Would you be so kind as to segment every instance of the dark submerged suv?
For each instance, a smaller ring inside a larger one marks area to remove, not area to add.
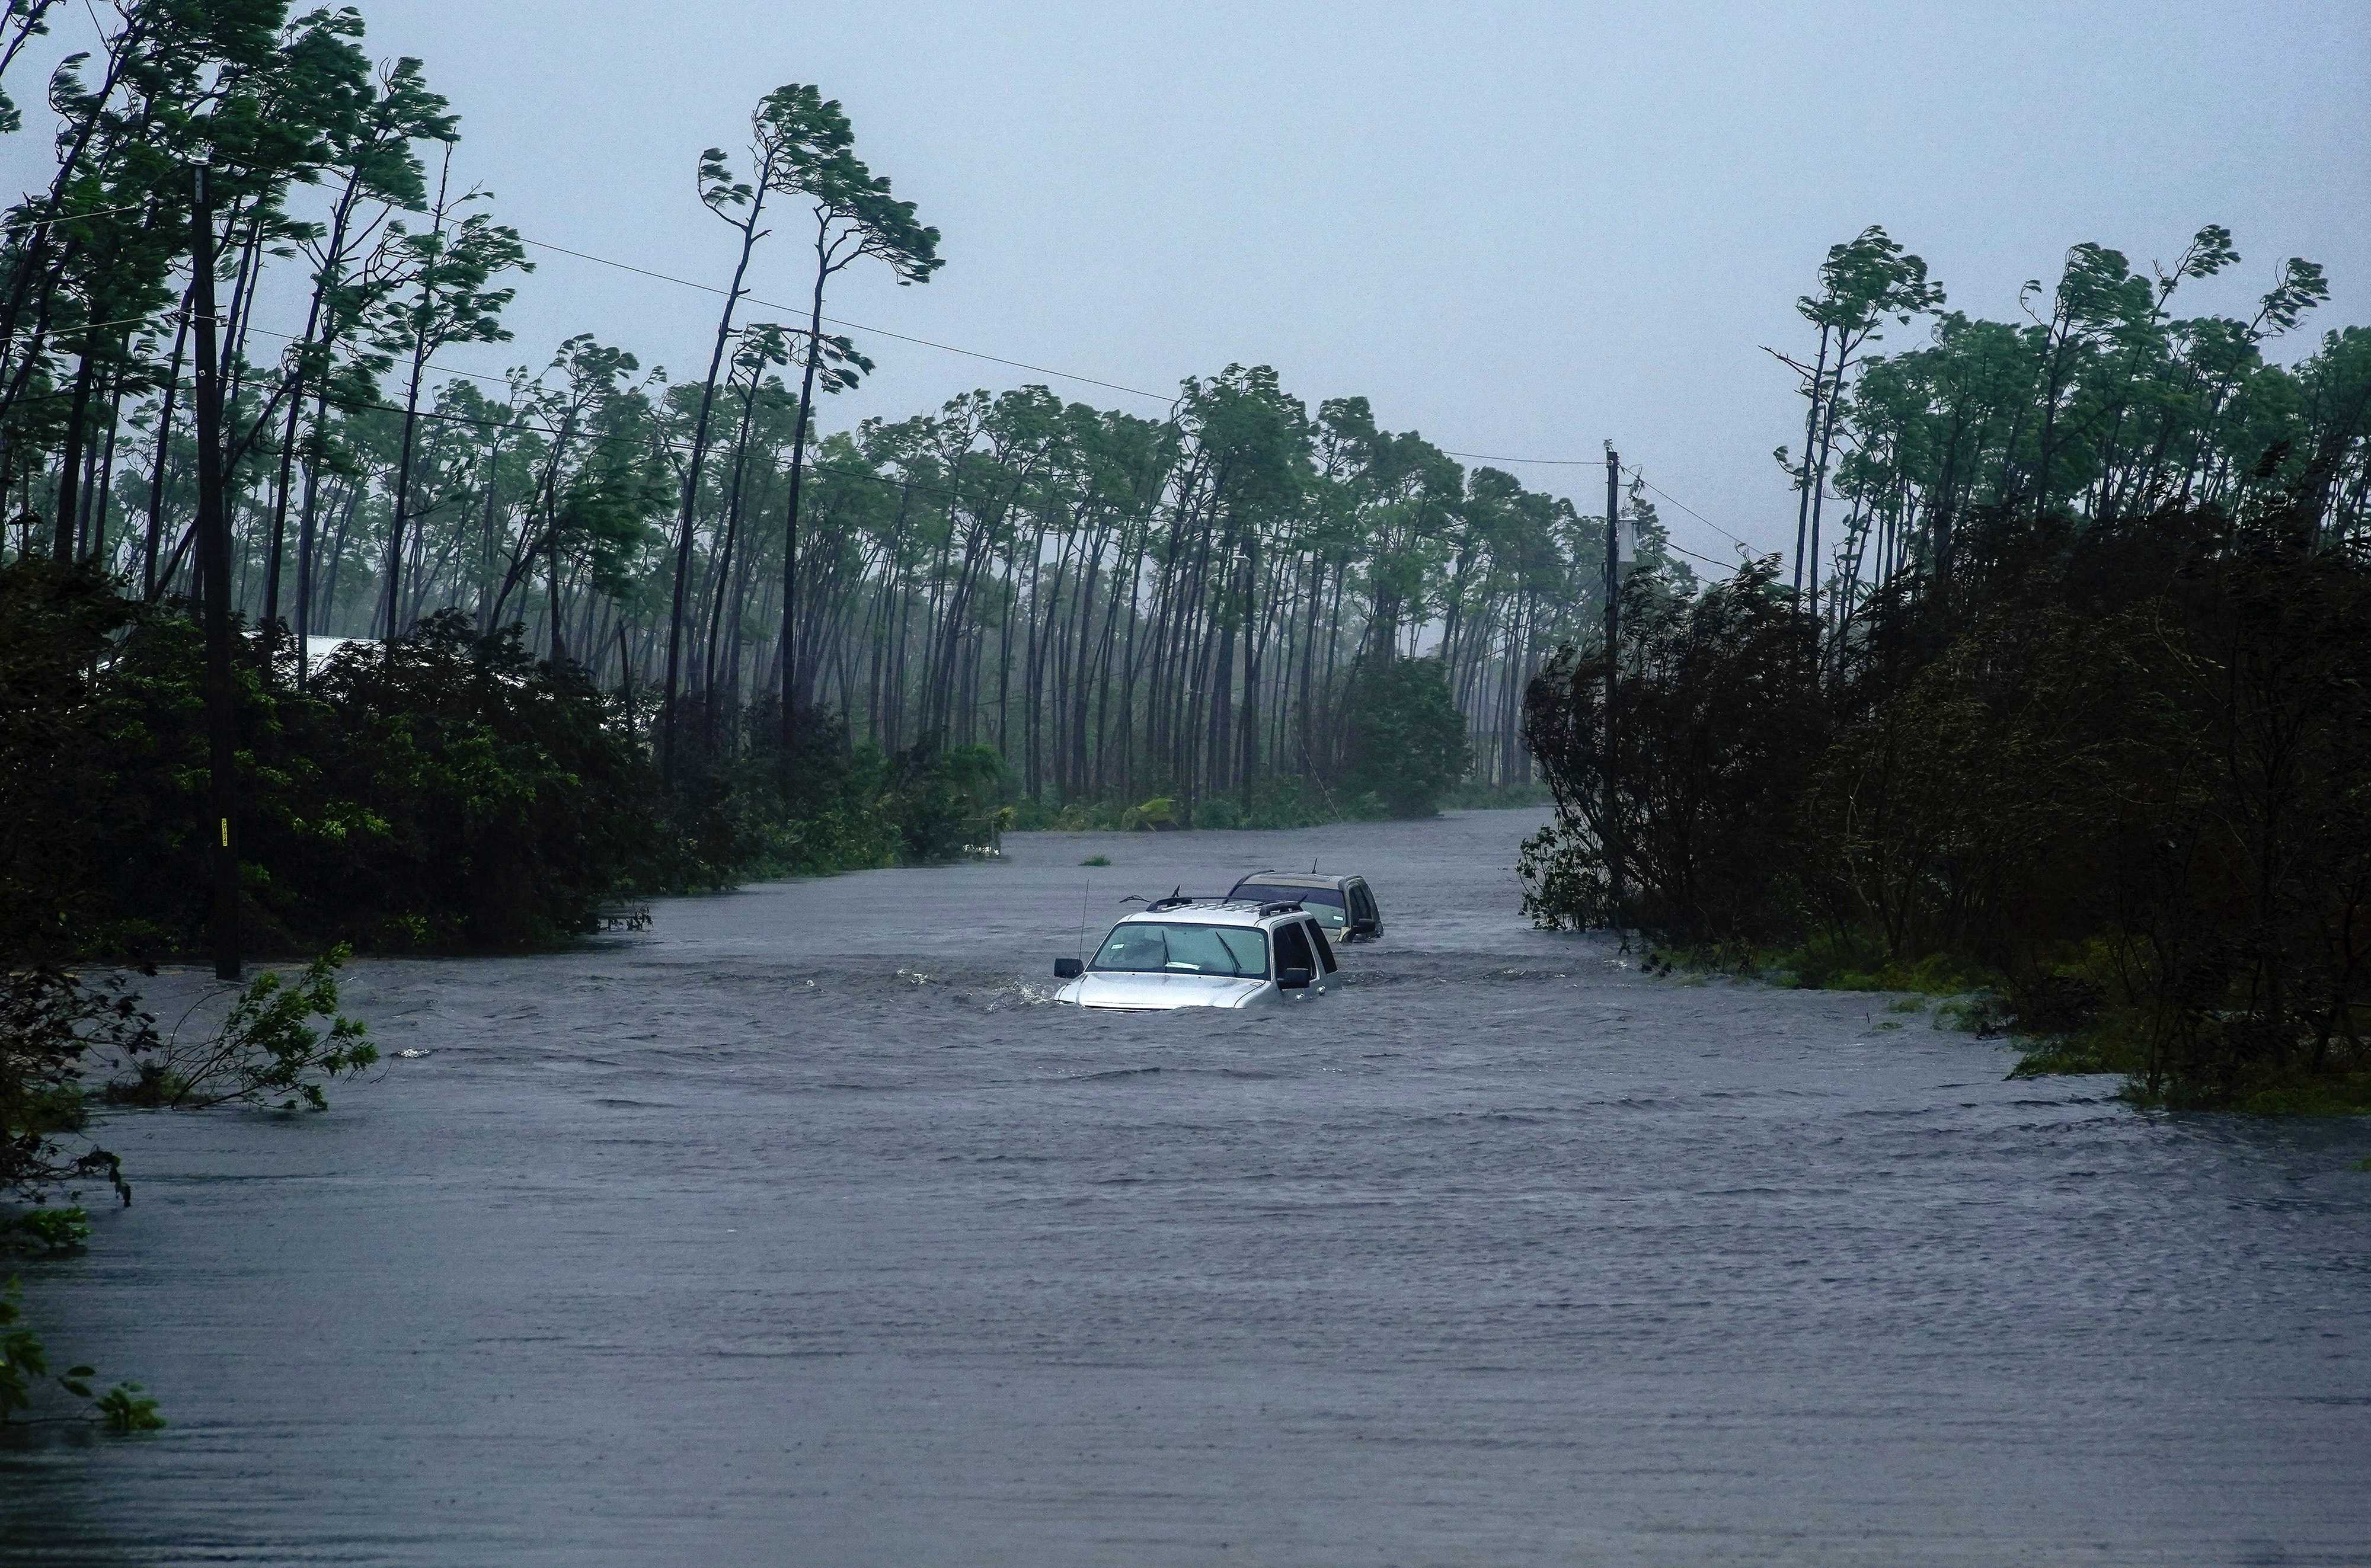
[[[1288,900],[1300,903],[1338,941],[1373,940],[1382,938],[1383,926],[1379,905],[1364,877],[1261,870],[1243,877],[1227,895],[1230,899],[1265,902]]]

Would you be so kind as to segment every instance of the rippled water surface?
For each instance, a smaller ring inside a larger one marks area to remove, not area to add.
[[[348,998],[397,1058],[318,1116],[146,1116],[110,1128],[139,1189],[79,1260],[25,1270],[35,1315],[55,1345],[159,1392],[173,1426],[151,1440],[37,1439],[0,1451],[0,1562],[56,1563],[2361,1562],[2371,1560],[2371,1127],[2137,1115],[2096,1078],[2006,1083],[2006,1052],[1866,997],[1644,978],[1601,940],[1529,932],[1516,913],[1514,851],[1533,813],[1283,834],[1015,836],[1007,864],[870,874],[663,904],[655,931],[557,956],[357,964]],[[1375,880],[1390,940],[1351,951],[1336,995],[1282,1015],[1088,1016],[1046,1005],[1051,958],[1076,951],[1083,878],[1098,935],[1118,897],[1312,859]]]

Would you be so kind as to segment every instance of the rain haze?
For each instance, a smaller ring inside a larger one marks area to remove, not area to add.
[[[943,233],[944,268],[925,287],[899,289],[877,268],[844,273],[827,299],[834,317],[1136,389],[1142,397],[853,331],[878,372],[819,415],[830,428],[931,409],[960,391],[1042,381],[1066,398],[1158,413],[1184,377],[1265,363],[1304,401],[1366,395],[1381,425],[1482,457],[1574,459],[1579,470],[1508,464],[1521,479],[1600,513],[1604,441],[1671,496],[1763,550],[1792,548],[1793,498],[1770,450],[1800,438],[1793,375],[1761,349],[1805,350],[1812,334],[1791,310],[1827,248],[1876,223],[1927,261],[1956,309],[2010,318],[2026,279],[2053,280],[2065,248],[2083,239],[2168,262],[2203,224],[2229,226],[2246,260],[2183,295],[2186,306],[2243,314],[2291,255],[2328,267],[2332,295],[2276,359],[2371,311],[2371,8],[2351,3],[1954,6],[1210,5],[1156,10],[1083,4],[839,6],[588,0],[457,6],[441,0],[378,0],[365,8],[375,53],[417,55],[463,119],[454,179],[493,190],[492,211],[526,236],[719,287],[730,274],[733,236],[694,200],[695,157],[711,144],[740,154],[752,105],[782,81],[813,82],[847,108],[863,156]],[[448,350],[439,362],[482,374],[542,361],[565,337],[588,330],[687,380],[704,366],[713,298],[537,248],[502,346]],[[786,218],[755,263],[753,319],[795,319],[804,295],[798,243]],[[1720,561],[1736,551],[1715,529],[1663,503],[1674,543]]]
[[[1609,1563],[1828,1567],[2364,1563],[2371,1529],[2371,4],[842,6],[636,0],[17,0],[1,15],[0,312],[0,1568],[278,1562],[362,1565]],[[702,206],[704,148],[746,179],[760,102],[769,199],[737,230]],[[859,253],[808,327],[816,225]],[[483,221],[389,224],[446,175]]]

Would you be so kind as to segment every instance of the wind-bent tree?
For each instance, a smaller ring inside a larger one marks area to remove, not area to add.
[[[517,548],[486,616],[488,624],[499,623],[510,596],[540,560],[546,571],[547,626],[551,659],[556,663],[568,655],[562,627],[561,587],[567,550],[590,546],[604,530],[599,526],[622,506],[638,519],[648,512],[647,498],[637,485],[630,499],[619,494],[626,469],[596,452],[588,462],[578,452],[588,431],[597,439],[632,396],[626,383],[641,368],[634,355],[599,343],[588,333],[564,341],[551,364],[564,382],[559,388],[532,387],[526,398],[526,414],[544,433],[543,459]]]
[[[834,357],[853,354],[843,339],[827,344],[821,331],[825,294],[831,278],[862,259],[885,262],[901,286],[923,282],[943,263],[937,254],[939,230],[917,223],[914,203],[893,198],[889,178],[874,175],[853,153],[853,130],[837,100],[827,100],[811,86],[792,84],[769,96],[765,109],[782,126],[798,128],[775,169],[773,187],[787,196],[809,202],[815,225],[810,318],[801,353],[802,370],[786,503],[780,651],[782,744],[786,761],[792,753],[797,711],[806,700],[807,687],[796,657],[799,537],[807,439],[817,378],[834,370]]]
[[[672,781],[675,776],[676,715],[695,523],[715,395],[749,264],[758,242],[769,232],[760,226],[768,196],[775,192],[775,170],[787,157],[827,157],[832,148],[807,144],[816,129],[780,90],[762,100],[752,115],[750,145],[753,181],[736,180],[722,148],[710,147],[700,156],[696,179],[700,204],[736,231],[739,242],[735,264],[720,317],[692,429],[689,454],[684,467],[677,534],[674,592],[668,625],[668,648],[661,717],[661,765],[663,776]]]
[[[309,446],[299,520],[294,637],[302,651],[309,624],[318,485],[328,432],[328,408],[333,389],[350,403],[374,400],[376,373],[387,367],[383,352],[367,348],[341,362],[348,340],[387,295],[388,279],[362,269],[396,210],[416,207],[425,200],[424,171],[412,144],[421,140],[451,143],[458,133],[445,98],[426,87],[421,61],[407,56],[386,69],[365,91],[362,110],[332,131],[326,160],[336,191],[327,221],[309,225],[299,240],[314,271],[304,328],[286,354],[286,409],[273,502],[262,617],[268,636],[278,621],[283,550],[306,395],[312,395]],[[299,680],[307,673],[300,659]]]
[[[481,213],[469,214],[448,231],[447,224],[458,208],[491,195],[479,190],[447,202],[452,142],[447,143],[430,231],[411,233],[399,222],[391,224],[393,271],[410,297],[383,306],[374,319],[376,344],[385,352],[408,354],[409,366],[383,582],[383,632],[390,640],[404,630],[400,585],[407,525],[411,520],[413,465],[422,392],[430,357],[454,342],[505,342],[512,335],[500,322],[501,312],[515,295],[514,287],[490,288],[491,280],[508,271],[533,271],[517,232]]]
[[[1851,241],[1832,247],[1820,269],[1821,293],[1798,298],[1798,313],[1820,329],[1817,357],[1810,366],[1770,351],[1803,376],[1808,405],[1803,450],[1795,476],[1799,498],[1794,585],[1798,595],[1808,584],[1814,615],[1819,607],[1822,508],[1845,381],[1868,345],[1882,337],[1879,329],[1889,316],[1903,325],[1943,303],[1943,290],[1927,280],[1926,262],[1891,240],[1881,226],[1872,225]],[[1783,446],[1776,453],[1783,467],[1787,458]]]

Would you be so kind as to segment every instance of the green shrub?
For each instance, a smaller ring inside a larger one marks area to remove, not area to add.
[[[991,748],[972,745],[942,753],[919,746],[898,755],[890,767],[887,806],[899,836],[899,860],[907,864],[938,863],[962,858],[966,847],[984,842],[994,832],[1003,772],[1000,760]]]
[[[1222,831],[1239,828],[1243,825],[1243,812],[1236,802],[1224,797],[1212,797],[1198,803],[1195,808],[1193,825],[1199,829]]]
[[[163,1045],[154,1020],[120,979],[89,982],[58,968],[0,969],[0,1199],[39,1206],[53,1187],[84,1180],[106,1182],[125,1203],[131,1194],[116,1156],[89,1140],[83,1085],[86,1062],[95,1055],[106,1066],[136,1058]]]
[[[46,1352],[39,1337],[20,1324],[20,1283],[12,1277],[0,1286],[0,1424],[6,1423],[14,1412],[30,1405],[36,1384],[49,1374]],[[88,1368],[75,1367],[71,1372],[87,1375]]]
[[[78,1205],[61,1208],[33,1208],[13,1216],[0,1216],[0,1247],[12,1246],[19,1251],[54,1256],[82,1251],[92,1232],[87,1212]]]
[[[1443,797],[1466,773],[1472,762],[1466,725],[1451,695],[1445,665],[1439,659],[1399,659],[1387,656],[1363,662],[1355,673],[1345,718],[1347,735],[1345,782],[1351,793],[1373,798],[1384,814],[1394,817],[1427,817],[1436,813]]]
[[[21,1325],[21,1289],[13,1277],[0,1287],[0,1425],[5,1425],[15,1412],[30,1407],[40,1382],[53,1382],[64,1393],[90,1404],[92,1416],[112,1432],[126,1434],[161,1429],[166,1424],[157,1411],[157,1401],[144,1396],[139,1383],[121,1383],[93,1400],[90,1380],[97,1375],[90,1366],[75,1366],[52,1377],[49,1371],[46,1350],[39,1337]]]
[[[236,1102],[326,1110],[325,1083],[365,1069],[379,1058],[361,1021],[340,1014],[336,973],[350,952],[341,946],[312,961],[292,983],[269,971],[258,975],[241,990],[222,1023],[203,1042],[165,1041],[128,1066],[128,1073],[107,1086],[110,1100],[136,1106],[199,1109]]]
[[[1772,557],[1689,598],[1661,589],[1651,576],[1634,576],[1624,588],[1625,674],[1613,684],[1613,757],[1606,756],[1608,665],[1602,647],[1562,647],[1525,690],[1524,735],[1559,806],[1554,821],[1525,843],[1521,864],[1524,911],[1541,927],[1579,928],[1625,922],[1678,945],[1775,944],[1799,939],[1806,923],[1795,883],[1801,797],[1824,747],[1830,719],[1816,687],[1816,628],[1796,607]],[[1603,846],[1616,828],[1625,847],[1624,908],[1613,911]],[[1606,821],[1608,771],[1615,820]]]
[[[1938,1030],[1952,1030],[1973,1033],[1982,1038],[1996,1037],[2006,1031],[2006,1020],[1992,995],[1986,991],[1977,991],[1956,997],[1947,997],[1938,1003],[1933,1015],[1932,1027]]]
[[[121,1435],[164,1429],[168,1424],[158,1412],[158,1401],[144,1394],[142,1384],[125,1381],[111,1388],[95,1402],[96,1412],[108,1430]]]
[[[447,611],[393,644],[353,644],[330,659],[302,695],[281,674],[268,681],[257,646],[243,637],[236,663],[245,926],[252,945],[501,948],[549,944],[584,929],[595,908],[652,865],[663,802],[641,743],[571,664],[553,668],[526,653],[517,628],[480,638],[466,615]],[[213,834],[202,686],[202,640],[189,616],[168,608],[145,612],[72,709],[91,767],[74,800],[48,817],[37,800],[18,833],[86,844],[94,871],[62,945],[75,952],[144,956],[197,946],[207,925]]]

